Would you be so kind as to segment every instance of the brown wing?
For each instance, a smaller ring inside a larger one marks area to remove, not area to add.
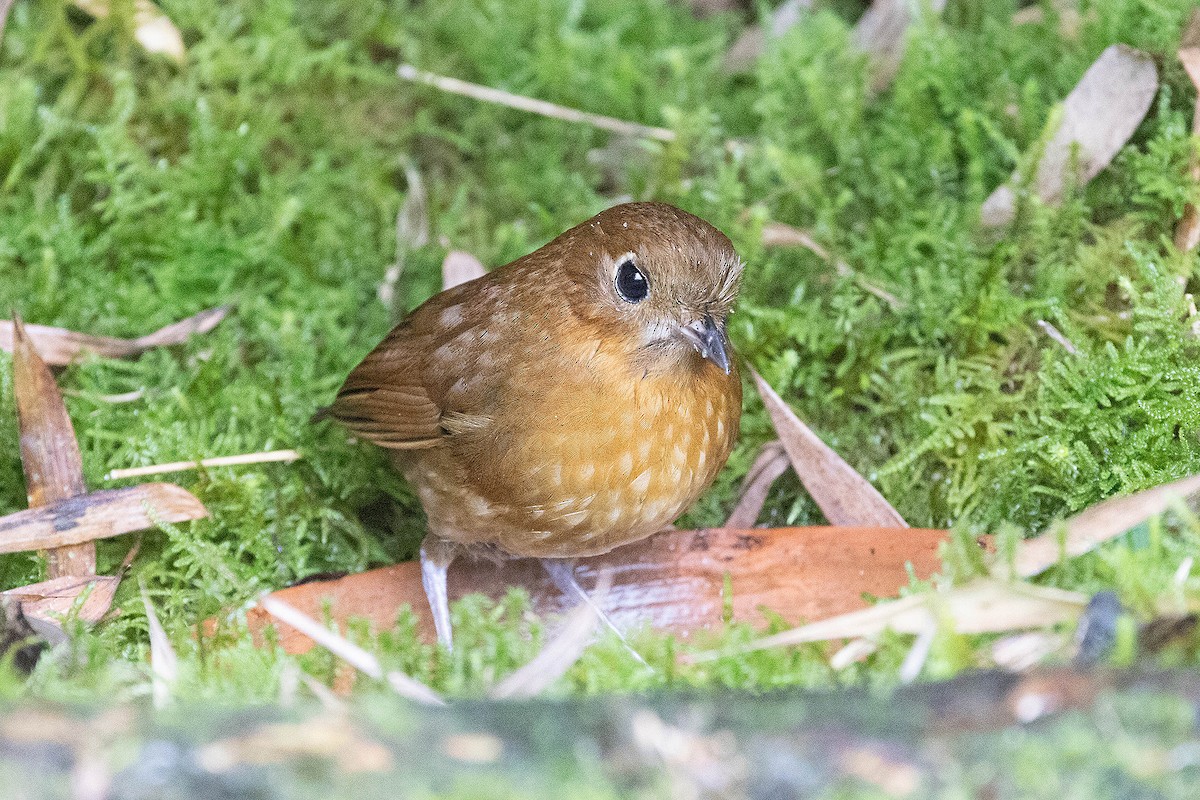
[[[442,411],[429,395],[429,391],[422,381],[421,337],[407,340],[406,333],[411,333],[411,326],[406,324],[394,329],[349,375],[328,410],[328,415],[337,420],[358,436],[388,449],[419,449],[438,445],[443,435],[441,424]]]
[[[479,350],[473,345],[479,325],[486,325],[492,316],[490,295],[484,295],[474,280],[433,297],[396,328],[350,373],[327,413],[359,436],[387,449],[419,449],[437,446],[453,435],[478,429],[491,420],[486,407],[498,376],[482,374],[477,365]],[[473,391],[461,391],[468,384]]]

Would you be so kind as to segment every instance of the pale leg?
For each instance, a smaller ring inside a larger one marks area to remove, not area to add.
[[[420,560],[423,586],[431,609],[438,641],[449,651],[453,649],[452,634],[447,587],[447,576],[448,568],[458,554],[458,545],[430,533],[423,539],[420,550]]]
[[[575,575],[575,566],[573,561],[558,559],[542,558],[539,562],[561,592],[568,597],[575,597],[592,608],[603,623],[618,636],[627,649],[639,663],[646,665],[645,660],[632,647],[626,639],[622,631],[618,629],[609,617],[595,602],[579,583]]]

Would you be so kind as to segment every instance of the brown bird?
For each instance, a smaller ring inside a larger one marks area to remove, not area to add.
[[[598,554],[645,537],[670,524],[709,486],[726,460],[738,433],[742,388],[725,330],[744,268],[727,237],[702,219],[663,203],[632,203],[616,206],[571,229],[538,250],[488,274],[435,295],[400,324],[350,373],[328,413],[357,435],[393,452],[395,463],[415,489],[427,513],[430,531],[421,548],[423,578],[440,641],[451,646],[445,571],[459,551],[481,547],[515,556],[541,558],[557,582],[581,593],[569,562],[545,561]]]

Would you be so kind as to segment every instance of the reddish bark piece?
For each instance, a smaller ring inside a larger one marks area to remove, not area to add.
[[[821,619],[867,606],[863,595],[892,596],[909,581],[909,564],[917,577],[926,578],[942,567],[936,551],[949,534],[935,530],[884,528],[815,527],[747,530],[725,529],[665,531],[605,555],[578,560],[580,582],[590,589],[602,569],[612,569],[613,585],[601,605],[618,626],[631,627],[646,624],[686,635],[692,630],[717,627],[723,622],[725,577],[731,577],[733,620],[764,624],[761,608],[770,608],[792,622]],[[432,640],[433,632],[417,562],[410,562],[330,581],[309,583],[281,590],[272,595],[317,618],[323,618],[327,599],[333,618],[343,625],[349,617],[366,617],[377,630],[391,627],[400,608],[407,604],[418,614],[425,639]],[[461,558],[449,570],[449,593],[453,600],[473,591],[500,598],[512,585],[529,591],[537,614],[561,613],[567,604],[536,560],[521,559],[500,564]],[[290,653],[306,652],[313,641],[286,626],[279,630],[280,643]],[[247,612],[248,624],[257,636],[271,620],[264,610],[256,607]]]
[[[907,527],[907,523],[876,489],[805,425],[761,376],[751,369],[759,393],[801,482],[831,524],[891,527]]]
[[[32,509],[85,494],[87,490],[83,477],[81,455],[71,422],[55,379],[28,336],[21,322],[16,319],[13,332],[13,382],[20,436],[21,457],[27,485],[28,502]],[[94,575],[96,568],[95,545],[91,542],[50,550],[47,554],[49,577]]]
[[[64,366],[70,364],[84,353],[93,352],[103,357],[122,358],[134,356],[152,348],[183,343],[190,335],[210,332],[227,314],[230,308],[223,306],[204,311],[147,335],[132,340],[103,336],[94,336],[56,327],[27,324],[25,330],[46,363],[52,366]],[[0,319],[0,349],[12,351],[14,340],[14,322]]]
[[[175,523],[207,517],[207,509],[195,496],[179,486],[165,483],[151,483],[120,489],[98,491],[60,501],[47,506],[15,513],[0,518],[0,554],[68,546],[151,528],[158,522]]]

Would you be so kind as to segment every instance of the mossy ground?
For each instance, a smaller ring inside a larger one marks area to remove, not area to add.
[[[751,74],[725,75],[721,57],[746,21],[730,14],[697,21],[681,2],[448,0],[436,3],[163,0],[189,46],[185,67],[146,54],[123,32],[128,3],[100,22],[52,0],[28,0],[12,8],[0,53],[0,304],[33,322],[135,337],[204,308],[232,303],[233,314],[211,334],[128,361],[89,359],[60,373],[92,488],[110,468],[294,446],[306,455],[298,463],[186,473],[176,478],[211,509],[212,519],[150,532],[118,596],[119,618],[77,638],[70,657],[44,661],[28,684],[5,672],[0,691],[87,698],[146,692],[146,626],[136,586],[145,584],[183,655],[181,694],[251,700],[274,697],[287,659],[236,634],[193,641],[189,625],[312,572],[363,569],[412,555],[423,528],[418,504],[377,453],[308,418],[397,318],[437,290],[441,257],[452,246],[499,266],[621,198],[668,200],[708,219],[728,233],[750,267],[731,335],[742,355],[915,525],[1024,534],[1106,497],[1200,471],[1200,346],[1187,305],[1199,264],[1169,244],[1175,220],[1200,194],[1186,176],[1195,93],[1174,56],[1190,0],[1090,1],[1074,36],[1062,36],[1049,2],[1045,22],[1013,26],[1014,2],[951,1],[944,17],[915,25],[897,81],[877,98],[866,92],[866,62],[848,44],[856,3],[833,3],[772,44]],[[982,199],[1036,151],[1052,111],[1102,49],[1122,41],[1156,57],[1163,85],[1145,122],[1108,170],[1054,208],[1024,201],[1013,224],[991,233],[978,225]],[[637,640],[659,672],[639,670],[611,642],[591,649],[560,687],[565,691],[607,691],[683,685],[752,687],[891,681],[910,641],[896,636],[868,661],[835,675],[818,648],[731,657],[706,667],[675,667],[675,640],[647,633]],[[517,596],[497,606],[472,601],[459,608],[460,647],[450,660],[412,642],[410,617],[377,642],[386,659],[452,693],[473,693],[536,652],[541,633]],[[1200,544],[1200,523],[1183,510],[1042,578],[1049,584],[1085,590],[1113,587],[1137,614],[1198,599],[1200,578],[1175,583],[1177,565]],[[672,145],[637,143],[601,159],[611,135],[404,84],[393,73],[397,62],[676,131]],[[683,522],[718,524],[757,446],[773,434],[763,409],[749,390],[741,443],[720,481]],[[7,358],[0,355],[0,512],[25,506]],[[764,250],[759,233],[769,218],[807,228],[862,279],[842,278],[807,250]],[[414,167],[427,185],[432,244],[397,251],[396,220]],[[984,639],[942,634],[924,674],[935,678],[984,661]],[[793,478],[775,488],[763,520],[775,524],[823,521]],[[40,579],[42,565],[27,555],[0,558],[0,588]],[[100,544],[101,571],[113,571],[130,545],[126,538]],[[393,308],[376,296],[385,271],[404,261]],[[1035,321],[1050,320],[1080,348],[1074,356],[1041,333]],[[332,660],[319,652],[303,659],[305,669],[328,676]],[[895,309],[861,287],[865,280],[902,301]],[[103,396],[144,389],[139,401],[114,405]],[[718,643],[745,641],[750,631],[734,627]],[[1173,657],[1194,664],[1193,647]]]

